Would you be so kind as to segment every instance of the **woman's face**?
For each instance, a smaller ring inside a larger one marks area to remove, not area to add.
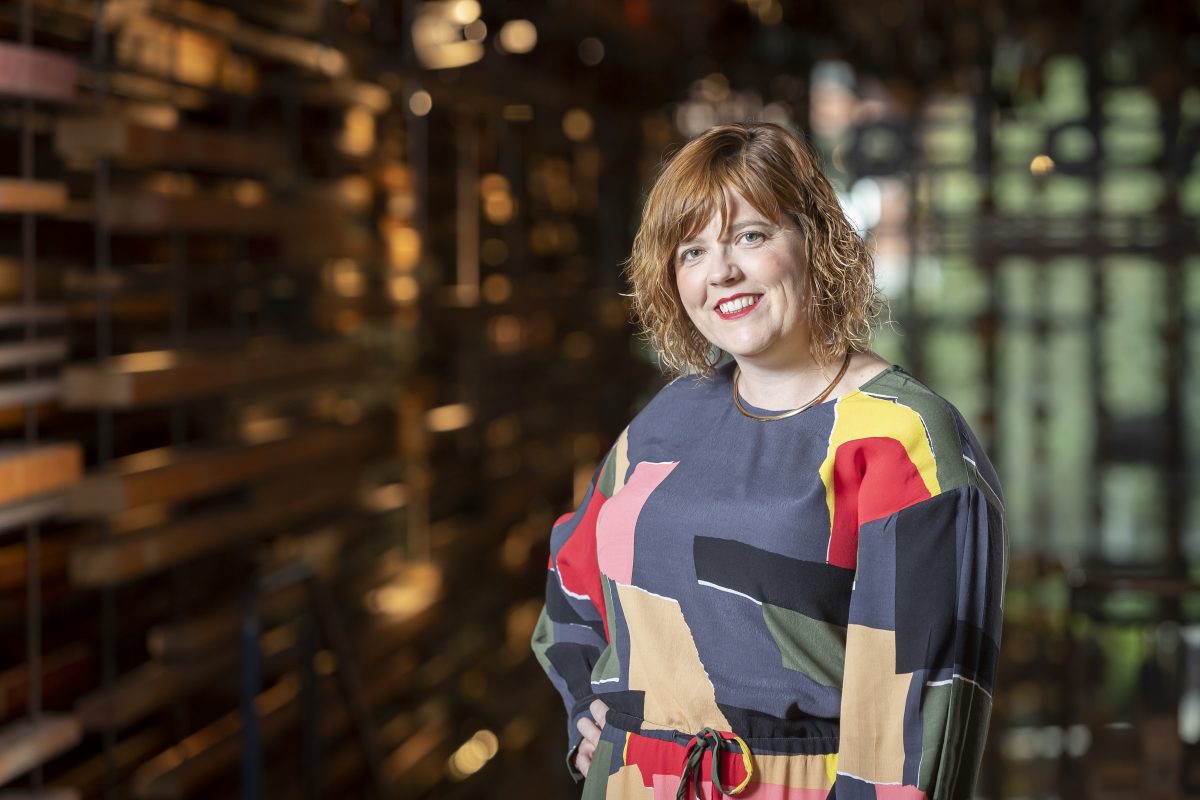
[[[794,362],[798,354],[808,353],[807,292],[805,284],[807,269],[803,235],[797,228],[778,226],[752,207],[737,191],[725,189],[729,223],[722,231],[720,215],[715,213],[695,237],[675,247],[674,262],[678,292],[689,318],[706,339],[744,364],[750,362],[766,367],[782,367]]]

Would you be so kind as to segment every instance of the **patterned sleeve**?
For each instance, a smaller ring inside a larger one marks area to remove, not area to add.
[[[584,777],[574,766],[574,757],[582,738],[576,727],[577,720],[589,712],[589,706],[596,697],[591,688],[591,671],[608,644],[607,614],[596,554],[596,521],[602,506],[611,495],[622,462],[626,463],[626,432],[623,432],[593,474],[581,503],[575,511],[561,516],[552,527],[544,605],[535,628],[531,643],[534,654],[563,699],[567,713],[568,746],[566,759],[568,771],[577,783]]]
[[[911,431],[905,446],[874,460],[864,459],[856,475],[855,576],[848,622],[841,705],[841,737],[834,791],[837,800],[965,800],[972,797],[988,727],[1000,638],[1008,545],[999,490],[989,463],[985,469],[993,483],[984,479],[966,441],[978,445],[956,413],[943,416],[935,430]],[[947,432],[958,429],[953,453],[947,446],[934,459],[931,444],[948,442]]]

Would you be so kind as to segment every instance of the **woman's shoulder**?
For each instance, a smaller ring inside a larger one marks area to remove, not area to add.
[[[974,430],[958,407],[950,400],[898,364],[893,365],[862,385],[848,402],[839,403],[839,422],[860,435],[895,441],[912,462],[935,476],[938,488],[943,492],[965,486],[975,486],[994,494],[998,502],[1001,494],[998,477]]]

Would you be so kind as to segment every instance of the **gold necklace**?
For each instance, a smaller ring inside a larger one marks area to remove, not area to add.
[[[772,415],[763,415],[752,412],[745,408],[740,399],[738,389],[738,381],[741,367],[735,366],[733,377],[733,398],[735,406],[744,415],[750,418],[763,421],[773,421],[792,416],[822,401],[842,378],[847,370],[851,359],[851,354],[848,350],[845,357],[841,368],[835,377],[822,393],[801,407],[778,414]]]

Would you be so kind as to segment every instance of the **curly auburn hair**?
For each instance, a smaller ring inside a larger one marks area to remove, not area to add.
[[[808,319],[811,330],[811,355],[822,367],[841,360],[848,353],[868,350],[876,316],[887,305],[875,284],[873,259],[867,246],[846,218],[835,192],[806,143],[785,128],[769,122],[717,125],[695,138],[663,163],[648,193],[642,219],[623,271],[632,286],[632,307],[642,333],[658,353],[665,367],[681,375],[693,371],[703,378],[712,375],[723,354],[711,358],[713,346],[690,322],[676,287],[674,256],[677,246],[703,229],[716,211],[724,224],[728,214],[724,189],[734,190],[775,224],[797,226],[804,236],[808,267]]]

